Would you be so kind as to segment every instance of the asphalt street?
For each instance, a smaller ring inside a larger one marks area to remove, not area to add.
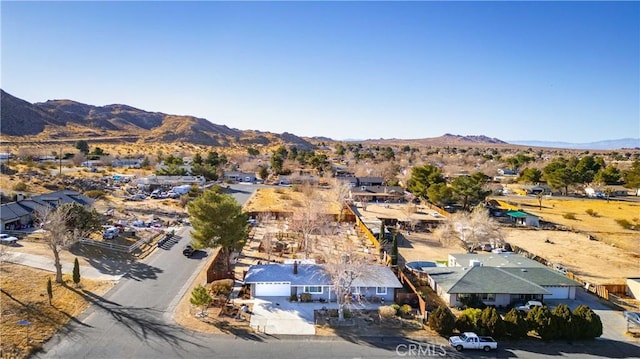
[[[45,344],[43,350],[34,356],[41,358],[277,358],[387,358],[410,357],[545,358],[552,356],[575,358],[636,358],[640,353],[640,347],[625,342],[605,339],[592,342],[570,344],[559,342],[551,344],[543,344],[539,342],[519,342],[513,345],[501,343],[499,350],[490,353],[476,352],[458,353],[445,346],[443,338],[416,342],[404,338],[278,337],[257,334],[244,337],[229,335],[210,335],[192,332],[176,325],[171,318],[171,313],[193,279],[202,268],[206,259],[203,255],[188,259],[182,255],[182,248],[191,241],[188,226],[177,231],[177,239],[165,248],[158,248],[146,261],[135,266],[120,280],[116,286],[102,297],[87,293],[95,303],[77,319],[72,322]],[[257,186],[234,185],[228,190],[243,204]]]

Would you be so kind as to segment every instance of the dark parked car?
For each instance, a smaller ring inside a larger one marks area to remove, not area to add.
[[[183,250],[183,255],[185,255],[187,257],[192,257],[195,252],[195,250],[191,245],[187,245]]]

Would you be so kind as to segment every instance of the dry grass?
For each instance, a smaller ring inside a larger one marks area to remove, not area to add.
[[[248,212],[290,212],[295,208],[300,208],[305,202],[305,195],[301,192],[294,189],[296,187],[285,187],[281,188],[259,188],[245,205],[244,210]],[[320,188],[314,188],[314,194],[318,196],[318,200],[325,203],[328,209],[328,213],[338,215],[340,212],[340,207],[338,203],[332,199],[332,193],[330,189]]]
[[[540,209],[537,199],[528,197],[509,197],[507,202],[515,204],[522,209],[539,216],[545,221],[559,224],[567,227],[572,230],[590,234],[601,241],[629,251],[640,252],[640,232],[624,229],[614,220],[618,219],[625,219],[632,223],[638,223],[640,216],[640,202],[608,201],[597,199],[544,199],[542,203],[542,209]],[[575,213],[575,220],[565,218],[565,213]],[[593,216],[587,213],[588,209],[596,212],[598,216]]]
[[[0,295],[2,310],[0,318],[0,333],[2,333],[2,358],[8,357],[27,358],[32,351],[36,350],[67,323],[87,308],[89,304],[84,293],[89,292],[98,295],[104,294],[114,283],[82,279],[80,289],[75,289],[70,276],[64,275],[65,285],[52,284],[53,296],[52,306],[48,304],[46,289],[47,278],[54,279],[55,275],[49,272],[15,264],[3,263],[1,270],[1,285],[2,291]],[[22,320],[27,320],[32,324],[29,328],[29,341],[27,341],[27,327],[16,324]]]

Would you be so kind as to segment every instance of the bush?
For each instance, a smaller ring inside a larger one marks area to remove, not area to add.
[[[343,311],[343,316],[346,320],[347,319],[353,318],[353,313],[350,309],[346,308]]]
[[[296,294],[291,294],[290,297],[290,302],[297,302],[298,300],[298,298]]]
[[[526,337],[529,330],[529,327],[526,320],[524,312],[521,311],[514,308],[512,308],[507,314],[504,319],[505,325],[505,331],[508,336],[514,339],[518,339]]]
[[[620,225],[622,228],[630,230],[635,230],[637,229],[636,226],[629,221],[625,219],[615,219],[616,223]]]
[[[572,314],[575,321],[576,335],[576,339],[592,339],[601,336],[603,331],[602,324],[600,317],[587,306],[581,305],[576,308]]]
[[[86,191],[85,194],[86,196],[91,198],[98,199],[104,198],[106,194],[105,193],[103,190],[88,190],[90,191]]]
[[[439,335],[447,336],[451,334],[455,326],[455,322],[456,318],[454,316],[447,307],[440,306],[429,315],[428,324],[431,329],[436,331]]]
[[[381,319],[385,319],[387,320],[395,318],[397,313],[397,310],[391,306],[382,306],[378,308],[379,314],[379,315]]]
[[[463,332],[471,331],[475,332],[479,331],[480,318],[482,314],[482,310],[475,308],[468,308],[461,312],[456,321],[455,326],[458,331]]]
[[[563,213],[563,218],[571,220],[577,220],[576,214],[574,213],[565,213],[564,215]]]
[[[398,312],[400,316],[405,317],[407,317],[411,315],[413,309],[409,304],[405,304],[400,307]]]
[[[486,308],[486,305],[478,295],[472,294],[472,295],[459,299],[462,304],[464,309],[471,308],[483,309]]]
[[[553,309],[552,313],[556,321],[556,325],[558,329],[559,334],[559,338],[566,339],[575,339],[578,329],[574,327],[576,323],[574,317],[570,310],[568,306],[564,304],[560,304]]]
[[[536,331],[539,336],[544,340],[551,340],[558,339],[560,335],[558,331],[557,322],[552,314],[546,306],[541,307],[535,307],[528,312],[527,316],[527,320],[529,324],[529,328]]]
[[[312,295],[309,293],[302,293],[300,296],[300,301],[303,302],[312,302]]]
[[[588,209],[584,211],[589,215],[593,217],[598,217],[598,213],[592,209]]]
[[[495,308],[491,307],[487,307],[482,311],[481,320],[481,324],[480,333],[491,335],[497,338],[501,338],[504,337],[506,329],[505,328],[505,324],[503,320],[497,312]]]
[[[25,191],[27,189],[27,185],[23,182],[17,182],[13,187],[14,190],[17,191]]]
[[[395,315],[397,315],[400,309],[400,305],[399,305],[395,303],[390,306],[396,311]]]

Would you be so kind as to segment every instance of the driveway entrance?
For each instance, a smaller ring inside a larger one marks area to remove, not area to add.
[[[290,302],[288,297],[262,297],[254,299],[253,312],[250,322],[250,326],[257,332],[271,334],[306,335],[315,335],[314,310],[322,308],[323,303],[294,303]]]

